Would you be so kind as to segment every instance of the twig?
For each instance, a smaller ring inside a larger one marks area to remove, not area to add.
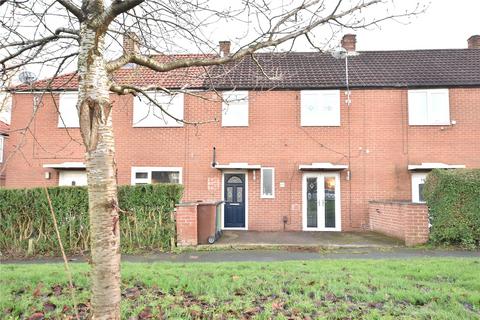
[[[67,275],[69,282],[71,296],[74,307],[75,313],[77,320],[79,320],[77,305],[75,297],[73,282],[72,275],[68,262],[64,249],[59,231],[56,218],[54,212],[54,211],[48,191],[47,187],[44,187],[45,193],[46,194],[50,210],[54,224],[54,226],[62,255],[64,262],[64,264]]]

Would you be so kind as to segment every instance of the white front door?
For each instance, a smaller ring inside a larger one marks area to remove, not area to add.
[[[308,231],[341,231],[340,178],[339,173],[304,173],[302,184],[303,210],[303,230]]]

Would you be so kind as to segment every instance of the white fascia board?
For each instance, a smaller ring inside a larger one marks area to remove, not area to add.
[[[324,170],[339,171],[343,170],[348,169],[348,165],[339,164],[325,163],[313,163],[311,164],[303,164],[299,165],[299,170]]]
[[[261,165],[255,164],[257,165],[245,163],[230,163],[228,164],[219,164],[215,165],[215,168],[218,169],[223,170],[234,169],[238,169],[257,170],[261,169]]]
[[[456,165],[452,164],[436,163],[421,163],[420,165],[416,164],[408,165],[408,169],[409,171],[422,170],[443,169],[457,169],[466,168],[466,166],[457,164]]]
[[[80,162],[62,162],[64,163],[54,164],[44,164],[43,166],[44,168],[63,169],[86,169],[86,167],[84,163]]]

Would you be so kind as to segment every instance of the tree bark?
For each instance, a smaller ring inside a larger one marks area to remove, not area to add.
[[[85,157],[88,182],[89,211],[91,242],[91,258],[92,266],[91,277],[92,299],[92,319],[120,319],[120,239],[117,191],[114,136],[112,127],[111,104],[109,97],[109,81],[103,56],[104,50],[104,31],[93,28],[86,24],[81,27],[81,42],[78,62],[79,82],[79,97],[77,107],[79,112],[81,133],[86,149]]]

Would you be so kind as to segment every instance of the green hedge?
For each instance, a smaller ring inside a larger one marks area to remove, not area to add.
[[[424,196],[430,209],[431,229],[430,238],[433,243],[454,244],[472,248],[480,246],[480,170],[457,169],[459,170],[433,170],[427,177],[424,189]]]
[[[122,186],[118,188],[119,207],[123,210],[120,214],[122,252],[136,252],[155,249],[166,250],[171,249],[171,240],[175,235],[175,226],[171,218],[171,214],[175,204],[179,202],[183,190],[181,185],[167,184],[156,185]],[[26,255],[30,253],[45,255],[60,255],[57,239],[44,188],[34,188],[32,189],[0,189],[0,252],[4,255]],[[83,187],[54,187],[48,188],[54,209],[64,248],[68,254],[77,254],[87,250],[89,246],[88,202],[87,188]],[[29,252],[29,243],[34,248],[33,252]]]

